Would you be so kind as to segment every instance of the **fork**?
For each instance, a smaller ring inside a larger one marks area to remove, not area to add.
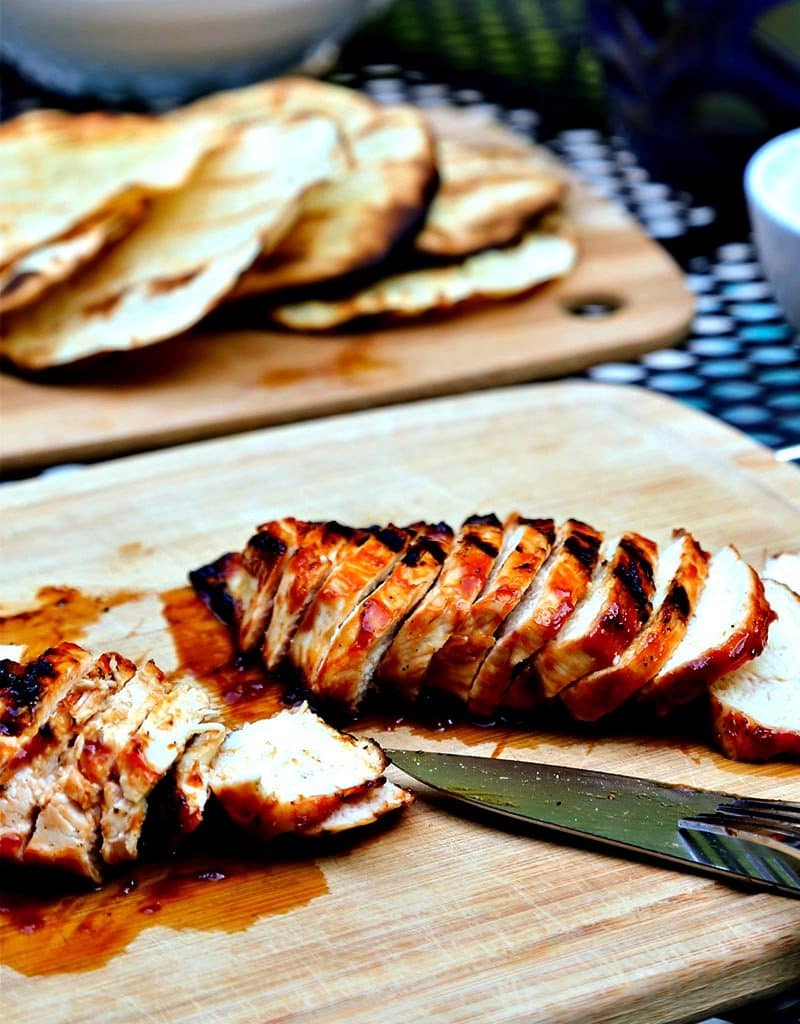
[[[679,832],[690,854],[697,863],[711,868],[738,872],[765,883],[796,895],[800,889],[800,804],[768,799],[738,798],[719,804],[715,810],[678,820]]]

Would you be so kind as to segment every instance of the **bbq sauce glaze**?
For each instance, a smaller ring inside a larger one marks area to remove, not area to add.
[[[333,851],[341,855],[374,838],[387,825],[370,828],[359,834],[304,843],[300,840],[275,841],[267,846],[252,844],[212,809],[207,826],[175,851],[148,847],[142,860],[93,889],[81,880],[1,866],[0,873],[0,962],[27,976],[92,971],[107,963],[153,926],[234,933],[246,929],[265,916],[287,913],[328,892],[323,871],[315,859]],[[228,627],[213,614],[191,587],[179,587],[160,594],[163,615],[176,652],[177,666],[171,674],[191,673],[215,697],[221,718],[230,726],[270,715],[302,698],[286,678],[268,674],[256,658],[246,662],[237,657]],[[142,596],[128,591],[98,596],[65,587],[46,587],[39,590],[37,607],[0,619],[0,641],[26,644],[30,658],[63,639],[78,639],[110,608]],[[376,706],[350,725],[355,731],[388,734],[401,728],[425,740],[446,731],[456,741],[470,746],[494,740],[496,757],[515,734],[514,729],[499,729],[456,720],[445,706],[438,705],[392,715]]]

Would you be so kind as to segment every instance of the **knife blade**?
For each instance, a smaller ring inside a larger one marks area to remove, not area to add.
[[[452,799],[573,836],[583,837],[694,871],[699,871],[785,895],[800,897],[800,804],[746,799],[729,794],[597,771],[521,761],[436,752],[385,749],[393,764],[410,776]]]

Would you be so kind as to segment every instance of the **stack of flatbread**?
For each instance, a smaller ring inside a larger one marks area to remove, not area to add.
[[[216,307],[243,300],[265,321],[300,331],[322,331],[365,317],[410,317],[472,301],[516,295],[570,271],[577,249],[557,210],[565,188],[559,174],[538,150],[521,141],[473,139],[468,121],[425,113],[408,106],[381,106],[358,92],[305,79],[287,78],[215,95],[160,117],[34,111],[0,126],[0,353],[22,369],[36,370],[72,362],[100,353],[138,348],[184,333]]]

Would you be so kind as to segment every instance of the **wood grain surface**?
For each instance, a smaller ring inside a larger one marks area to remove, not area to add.
[[[40,378],[0,373],[1,459],[7,471],[73,460],[94,459],[342,411],[570,373],[600,361],[628,358],[682,338],[691,320],[693,305],[678,268],[621,208],[570,177],[566,219],[574,229],[581,251],[577,268],[563,281],[542,287],[525,297],[388,327],[316,336],[271,329],[253,313],[238,330],[198,331],[166,343],[133,352],[107,356]],[[464,115],[454,122],[471,136],[508,140],[509,132]],[[597,300],[616,306],[609,315],[590,319],[570,312],[570,307]]]
[[[46,924],[26,943],[0,914],[3,1020],[37,1022],[341,1022],[476,1021],[575,1024],[687,1021],[795,982],[800,974],[800,901],[733,890],[715,881],[635,862],[453,811],[423,795],[401,818],[363,837],[307,851],[297,860],[265,850],[240,886],[234,876],[227,889],[185,889],[178,910],[142,917],[151,904],[99,901],[42,966],[49,935]],[[96,599],[82,610],[81,638],[95,650],[114,646],[135,659],[153,655],[168,670],[180,663],[178,648],[164,622],[165,593],[180,593],[188,569],[244,542],[255,523],[283,514],[361,522],[462,517],[472,512],[576,515],[608,530],[636,528],[660,540],[674,526],[690,527],[708,548],[732,540],[757,565],[773,551],[797,547],[800,536],[800,473],[774,462],[769,452],[712,419],[646,392],[576,383],[530,386],[416,404],[251,433],[0,489],[4,575],[0,596],[5,615],[36,607],[42,586],[70,586]],[[702,728],[635,735],[461,727],[442,732],[376,719],[360,726],[392,746],[460,751],[590,767],[759,796],[800,799],[800,772],[796,764],[747,765],[730,762],[705,745]],[[119,948],[95,961],[85,951],[103,922],[113,922]],[[7,620],[2,640],[27,639],[33,617]],[[58,911],[65,920],[79,911],[79,900]]]

